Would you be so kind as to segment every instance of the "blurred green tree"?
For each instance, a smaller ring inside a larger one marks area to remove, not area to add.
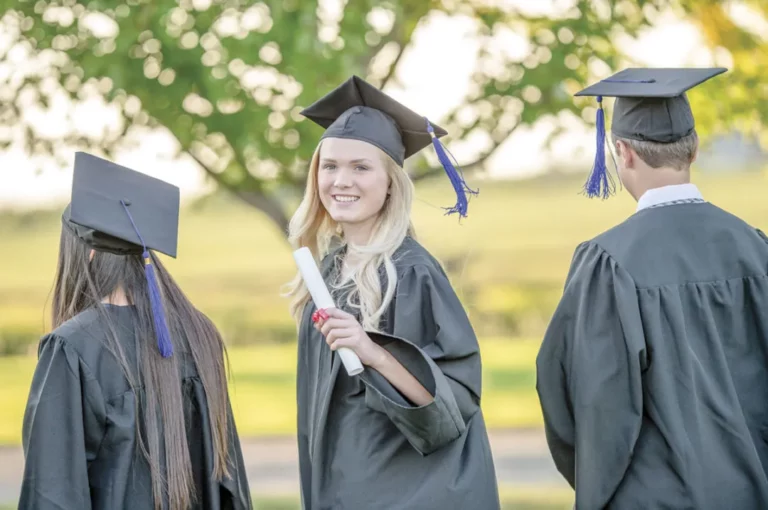
[[[486,142],[472,161],[461,161],[465,172],[480,167],[516,129],[567,111],[589,122],[594,118],[594,102],[573,99],[571,94],[589,82],[632,63],[616,42],[633,38],[669,10],[698,24],[717,64],[735,68],[728,77],[691,93],[702,135],[736,127],[750,133],[764,133],[768,117],[768,86],[768,41],[759,28],[738,26],[728,13],[734,2],[700,0],[584,0],[554,1],[554,16],[533,16],[513,7],[491,7],[496,2],[463,0],[362,0],[353,2],[305,0],[127,0],[121,3],[104,0],[0,0],[0,148],[23,142],[28,152],[70,161],[72,147],[109,155],[145,129],[164,129],[177,140],[179,154],[189,154],[215,183],[267,215],[282,232],[287,229],[289,200],[302,192],[307,163],[322,131],[298,115],[299,109],[355,73],[384,88],[396,75],[397,66],[420,25],[437,12],[471,17],[479,47],[471,91],[446,119],[434,119],[449,130],[448,142],[479,134]],[[73,105],[99,97],[119,114],[119,128],[95,136],[73,129],[52,135],[39,127],[46,111],[59,106],[56,97],[64,92]],[[416,181],[439,172],[432,159],[421,157],[406,168]],[[522,59],[503,52],[503,36],[526,37],[529,51]],[[763,0],[737,2],[765,21],[768,8]]]

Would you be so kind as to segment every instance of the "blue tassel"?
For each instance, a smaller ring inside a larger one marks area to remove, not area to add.
[[[595,161],[590,175],[584,186],[584,192],[589,198],[600,197],[606,199],[614,193],[615,189],[615,184],[612,177],[607,170],[605,156],[605,117],[602,102],[602,96],[597,96],[598,106],[596,121],[597,133],[597,141]]]
[[[615,192],[615,184],[612,176],[608,173],[605,158],[605,140],[606,136],[605,125],[605,116],[602,103],[602,96],[597,96],[598,106],[596,121],[597,135],[597,143],[595,161],[590,175],[584,186],[584,193],[590,198],[601,196],[605,200]],[[638,80],[611,78],[602,80],[602,82],[621,83],[656,83],[655,79]],[[616,162],[611,153],[614,164],[616,167]]]
[[[129,204],[124,200],[120,201],[143,247],[143,254],[145,273],[153,318],[153,322],[159,351],[162,357],[167,358],[173,354],[173,347],[170,332],[168,327],[158,283],[151,257],[144,241],[128,209]]]
[[[173,348],[171,340],[170,333],[167,323],[157,280],[152,262],[148,251],[144,251],[143,255],[145,266],[145,275],[148,286],[148,292],[150,300],[158,348],[162,357],[167,358],[171,356],[173,352]]]
[[[460,217],[466,217],[468,208],[469,199],[467,194],[476,195],[480,192],[472,189],[467,185],[459,168],[457,170],[458,164],[454,165],[449,157],[449,152],[435,134],[434,129],[430,122],[427,119],[427,130],[430,134],[435,151],[441,164],[445,170],[457,195],[457,202],[452,208],[445,208],[448,214],[459,213]]]

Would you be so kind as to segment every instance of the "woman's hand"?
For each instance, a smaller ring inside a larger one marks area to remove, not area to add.
[[[336,308],[325,309],[323,314],[321,310],[314,318],[318,318],[313,327],[322,333],[331,349],[335,351],[342,347],[351,348],[357,355],[363,364],[375,368],[385,362],[388,354],[383,348],[372,341],[355,317],[348,313]]]
[[[330,347],[334,351],[342,347],[346,347],[352,349],[360,359],[362,363],[375,369],[403,394],[408,400],[418,406],[424,406],[430,404],[434,397],[401,363],[385,349],[372,341],[354,316],[336,308],[332,308],[325,310],[318,310],[312,317],[314,327],[322,333]]]

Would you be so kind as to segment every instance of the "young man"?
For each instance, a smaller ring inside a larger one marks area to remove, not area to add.
[[[768,237],[707,201],[690,181],[690,164],[695,160],[698,143],[686,90],[724,71],[720,69],[629,69],[584,90],[578,94],[617,97],[611,129],[620,180],[638,204],[636,213],[620,225],[577,247],[562,296],[537,357],[537,388],[543,412],[548,443],[557,468],[576,491],[576,509],[766,509],[768,505]],[[591,195],[598,195],[608,179],[598,171],[587,188]]]

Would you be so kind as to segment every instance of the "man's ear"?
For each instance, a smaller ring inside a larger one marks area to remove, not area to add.
[[[634,166],[636,156],[634,152],[628,144],[622,140],[617,140],[616,145],[616,150],[617,156],[621,159],[624,168],[634,168],[635,164]]]

